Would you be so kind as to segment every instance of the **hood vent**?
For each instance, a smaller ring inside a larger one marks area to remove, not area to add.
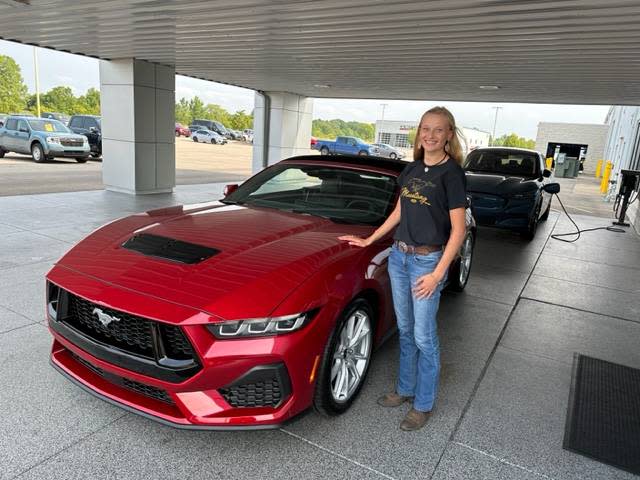
[[[197,264],[221,252],[216,249],[155,235],[142,233],[134,236],[121,245],[123,248],[140,253],[144,255],[160,258],[186,264]]]

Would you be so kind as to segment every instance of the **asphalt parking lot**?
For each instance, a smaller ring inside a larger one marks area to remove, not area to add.
[[[533,242],[523,242],[517,234],[481,228],[470,280],[464,294],[444,294],[439,319],[442,354],[442,379],[438,405],[425,429],[407,434],[397,428],[407,409],[385,410],[374,399],[394,384],[399,349],[395,336],[376,352],[368,380],[352,409],[338,418],[326,419],[310,412],[278,430],[255,432],[200,432],[177,430],[127,412],[91,396],[59,375],[47,362],[52,339],[44,323],[44,275],[54,261],[76,241],[101,224],[129,213],[180,203],[194,203],[218,198],[224,184],[180,185],[173,194],[135,197],[101,190],[0,198],[0,364],[2,431],[0,438],[0,479],[171,478],[322,479],[367,478],[406,479],[632,479],[632,475],[561,449],[574,351],[639,368],[637,340],[640,336],[640,292],[634,280],[640,270],[640,239],[633,233],[592,232],[573,245],[549,240],[550,232],[566,232],[571,228],[567,219],[553,212]],[[602,218],[583,215],[575,218],[584,228],[604,224]],[[611,255],[602,255],[604,243]]]
[[[35,163],[30,156],[10,153],[0,160],[0,196],[76,191],[97,190],[103,189],[102,178],[102,162],[91,159],[86,164],[78,164],[75,160],[57,159],[41,164]],[[178,137],[176,141],[176,185],[197,184],[215,182],[229,182],[242,180],[250,175],[253,145],[242,142],[232,141],[224,145],[214,145],[194,142],[187,137]]]

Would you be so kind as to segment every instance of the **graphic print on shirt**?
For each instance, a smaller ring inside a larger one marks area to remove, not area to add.
[[[407,186],[404,186],[401,191],[401,196],[407,198],[413,203],[419,203],[422,205],[431,205],[426,196],[421,193],[425,188],[432,187],[436,185],[428,181],[425,181],[419,178],[414,177],[407,182]]]

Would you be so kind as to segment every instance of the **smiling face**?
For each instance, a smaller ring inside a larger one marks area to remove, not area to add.
[[[424,150],[425,154],[443,152],[447,141],[452,139],[453,132],[446,116],[434,113],[429,113],[424,115],[421,121],[418,134],[421,146]]]

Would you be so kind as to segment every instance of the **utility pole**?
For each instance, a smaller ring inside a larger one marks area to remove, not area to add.
[[[35,77],[36,103],[37,113],[37,117],[41,116],[40,102],[39,85],[39,73],[38,68],[37,51],[35,45],[33,48],[34,67]]]
[[[504,107],[500,107],[496,106],[491,108],[495,109],[495,113],[493,129],[492,138],[492,146],[496,145],[495,144],[495,137],[496,127],[498,115],[498,111]]]
[[[381,103],[382,109],[382,114],[380,130],[381,130],[379,133],[378,131],[378,136],[377,141],[379,142],[383,141],[381,139],[381,132],[383,128],[384,128],[383,123],[384,125],[384,120],[385,110],[388,105],[389,104],[384,103],[382,105]]]

